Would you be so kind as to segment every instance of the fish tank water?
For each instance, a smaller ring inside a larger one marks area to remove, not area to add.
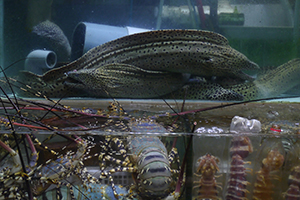
[[[300,0],[157,0],[148,1],[118,0],[2,0],[0,4],[0,100],[0,199],[195,199],[300,199],[299,175],[300,171],[299,110],[299,76],[300,72],[299,37]]]

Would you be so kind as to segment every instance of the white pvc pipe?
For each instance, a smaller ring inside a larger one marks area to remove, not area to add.
[[[113,40],[117,39],[124,36],[136,33],[149,31],[151,30],[141,28],[131,27],[120,27],[107,25],[99,24],[84,22],[80,22],[76,27],[73,34],[71,60],[75,60],[82,56],[85,53],[92,48],[110,41]]]
[[[55,53],[56,52],[45,50],[35,50],[31,52],[30,52],[26,58],[25,63],[25,70],[27,70],[40,75],[51,69],[56,65],[57,61],[57,57]]]

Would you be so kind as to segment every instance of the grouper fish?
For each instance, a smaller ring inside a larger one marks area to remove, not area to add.
[[[163,98],[176,98],[181,99],[186,97],[188,99],[198,99],[221,100],[250,100],[264,98],[275,97],[287,91],[295,86],[300,84],[300,59],[297,58],[281,65],[274,69],[270,70],[265,73],[260,75],[257,79],[240,84],[236,84],[228,87],[228,86],[224,87],[220,84],[214,83],[204,83],[199,81],[197,82],[195,81],[188,84],[182,89],[175,91],[172,95],[168,95]],[[242,96],[235,96],[231,94],[238,94]]]
[[[72,88],[74,84],[77,89],[85,90],[90,97],[106,97],[125,98],[129,97],[142,98],[151,98],[161,96],[184,86],[184,83],[188,81],[190,74],[174,73],[158,71],[152,71],[139,68],[132,65],[122,64],[108,64],[103,66],[89,69],[84,69],[77,71],[69,72],[67,76],[72,77],[74,82],[69,80],[66,84]],[[74,80],[83,80],[80,83],[75,81]]]
[[[235,85],[231,87],[227,88],[228,89],[235,91],[240,94],[244,95],[244,100],[258,99],[259,98],[275,97],[283,93],[300,84],[300,58],[295,58],[285,63],[263,75],[259,77],[255,80],[244,84]]]
[[[32,88],[49,97],[76,96],[81,96],[82,83],[80,80],[78,85],[69,78],[67,73],[88,69],[92,69],[113,64],[123,66],[128,65],[150,71],[157,71],[175,73],[185,73],[197,75],[204,77],[209,76],[224,76],[237,77],[249,80],[253,79],[242,71],[245,70],[254,70],[259,69],[258,65],[249,60],[246,56],[230,47],[227,39],[223,36],[219,34],[207,31],[189,30],[161,30],[135,34],[123,37],[93,48],[77,60],[59,68],[53,69],[42,75],[38,75],[28,72],[21,72],[20,79]],[[20,96],[32,96],[29,92],[20,92]],[[170,92],[169,87],[165,87],[165,93]],[[133,98],[137,98],[133,95],[128,97]],[[178,81],[184,81],[184,78]],[[66,83],[72,83],[71,86]],[[127,67],[122,70],[126,71]],[[139,98],[144,98],[140,95]]]

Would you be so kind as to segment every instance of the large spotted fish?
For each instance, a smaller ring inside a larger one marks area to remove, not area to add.
[[[285,63],[274,69],[265,71],[266,72],[260,74],[256,80],[239,83],[228,86],[225,81],[220,83],[211,82],[201,79],[197,79],[188,83],[180,89],[175,91],[170,94],[163,96],[163,98],[191,99],[214,100],[250,100],[271,97],[275,97],[287,91],[295,86],[300,84],[300,59],[298,58]],[[132,77],[126,75],[116,71],[114,73],[120,75],[122,75],[115,79],[107,80],[100,77],[104,74],[108,75],[111,67],[107,65],[107,69],[102,67],[101,70],[95,70],[89,69],[72,72],[68,74],[75,79],[81,80],[82,86],[84,88],[89,92],[89,96],[108,96],[101,93],[104,89],[97,87],[100,85],[104,85],[104,82],[111,83],[120,89],[130,93],[130,91],[126,91],[126,83],[129,83],[130,88],[134,91],[136,95],[143,95],[144,92],[152,94],[155,88],[159,91],[155,93],[158,97],[158,92],[164,88],[169,87],[164,79],[164,75],[157,80],[160,85],[149,84],[145,86],[132,81]],[[111,85],[109,92],[115,92]],[[124,80],[124,83],[119,83],[121,79]],[[171,80],[170,77],[165,76],[166,79]],[[140,81],[142,81],[143,77],[141,77]],[[112,76],[112,72],[109,76]],[[137,79],[137,76],[133,77]],[[121,84],[123,88],[120,88]]]
[[[145,74],[146,70],[142,70],[139,68],[135,68],[131,66],[117,65],[112,64],[94,69],[85,69],[68,73],[69,77],[73,78],[73,82],[68,82],[68,86],[76,85],[76,87],[86,91],[86,95],[92,97],[110,97],[110,95],[114,97],[155,98],[185,98],[217,100],[243,100],[243,96],[232,90],[226,89],[215,83],[208,83],[201,80],[187,83],[184,88],[183,80],[187,80],[188,75],[183,76],[183,74],[177,73],[169,73],[154,71],[150,71]],[[171,91],[175,91],[169,95],[168,95]],[[124,71],[124,67],[128,68]],[[185,92],[187,92],[187,96],[185,96]]]
[[[144,70],[177,73],[187,73],[202,76],[228,76],[251,80],[251,77],[244,73],[243,70],[251,70],[260,68],[256,64],[250,61],[246,56],[230,47],[226,38],[216,33],[206,31],[188,30],[162,30],[158,31],[153,31],[126,36],[99,46],[92,49],[75,61],[59,68],[51,70],[41,76],[28,72],[23,72],[21,80],[36,90],[49,97],[74,96],[79,96],[84,92],[80,92],[82,87],[82,81],[75,78],[75,82],[66,75],[71,71],[78,71],[88,69],[93,69],[109,65],[130,66],[133,68],[139,68]],[[165,87],[165,93],[170,93],[169,87]],[[29,92],[25,92],[20,94],[27,97]],[[134,96],[127,96],[133,98],[137,98]],[[145,73],[146,78],[149,73]],[[126,66],[123,71],[127,70]],[[67,84],[71,82],[71,86]],[[144,98],[140,95],[139,98]]]
[[[138,98],[149,98],[158,97],[169,93],[175,91],[184,86],[184,83],[187,82],[190,76],[189,74],[175,73],[147,70],[136,67],[132,65],[124,64],[108,64],[103,66],[71,72],[67,73],[69,77],[73,77],[73,80],[68,79],[66,83],[71,88],[76,88],[86,92],[87,96],[94,97],[104,97],[127,98],[131,97]]]
[[[243,95],[245,100],[257,99],[260,98],[275,97],[283,93],[300,84],[300,58],[295,59],[288,61],[290,62],[285,63],[263,75],[257,78],[256,80],[242,84],[237,85],[227,88],[236,92]]]
[[[164,98],[174,98],[174,96],[177,98],[198,99],[221,100],[249,100],[272,97],[275,97],[283,93],[300,84],[300,59],[297,58],[281,65],[275,69],[269,70],[265,73],[260,75],[256,80],[243,83],[239,84],[235,84],[231,86],[222,86],[216,83],[204,83],[199,81],[190,83],[185,87],[188,89],[181,89],[174,92],[174,95],[169,95]]]
[[[225,83],[216,83],[208,82],[203,79],[196,79],[196,81],[189,82],[183,87],[163,97],[164,98],[176,98],[219,100],[248,100],[278,96],[283,93],[300,84],[300,59],[296,58],[273,69],[265,71],[259,75],[257,79],[243,83],[239,83],[229,86]],[[119,95],[121,90],[125,91],[130,96],[139,96],[148,94],[153,95],[160,93],[164,87],[169,87],[173,84],[173,89],[183,84],[176,82],[178,80],[182,81],[187,79],[187,76],[175,76],[172,74],[161,72],[153,72],[149,74],[147,81],[142,84],[138,81],[146,80],[143,73],[147,71],[138,68],[129,66],[127,71],[123,71],[125,65],[118,66],[120,65],[111,64],[102,68],[88,69],[70,72],[69,76],[82,80],[81,89],[88,92],[87,96],[107,96],[110,92],[114,95]],[[116,78],[111,78],[114,74]],[[156,86],[157,90],[153,90]],[[137,77],[138,71],[140,73]]]

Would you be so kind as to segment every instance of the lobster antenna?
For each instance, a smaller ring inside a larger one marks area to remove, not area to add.
[[[0,65],[1,70],[5,77],[6,81],[10,88],[10,90],[11,90],[15,100],[17,103],[17,99],[14,92],[12,87],[10,86],[12,85],[16,87],[19,87],[15,85],[10,83],[9,79],[13,80],[14,81],[24,86],[33,90],[32,88],[21,82],[17,80],[10,78],[8,78],[5,72],[3,72],[15,64],[21,61],[26,59],[27,58],[23,58],[11,64],[7,67],[4,70]],[[55,105],[61,105],[59,106],[65,107],[64,105],[60,104],[60,102],[68,93],[67,91],[63,97],[62,97],[57,101],[55,101],[44,95],[42,96],[46,99],[54,103],[55,104],[51,107],[53,108],[48,109],[48,111],[40,120],[44,119],[48,114],[48,113],[53,111],[51,110],[57,106]],[[20,88],[26,91],[31,92],[33,94],[40,94],[37,96],[41,96],[41,95],[38,91],[34,91],[35,93],[32,92],[22,88]]]
[[[66,106],[65,106],[61,104],[60,105],[60,101],[66,96],[68,92],[67,91],[63,97],[62,97],[57,101],[51,99],[45,95],[42,96],[47,100],[55,104],[50,107],[51,106],[47,105],[45,106],[44,104],[31,101],[20,98],[19,99],[19,100],[31,103],[32,104],[39,106],[43,108],[48,111],[38,120],[40,121],[44,119],[50,112],[61,119],[63,119],[62,117],[52,110],[54,109],[58,109],[57,105],[61,106],[61,108],[65,108],[66,110]],[[27,86],[25,87],[29,87],[27,85],[17,80],[13,79],[12,80],[18,83]],[[34,94],[36,94],[40,92],[35,91],[35,93],[27,90],[24,90]],[[74,124],[74,123],[66,119],[64,120],[66,120],[70,123]],[[19,86],[13,85],[17,87]],[[71,110],[67,110],[70,111],[71,113]],[[38,95],[41,96],[41,95],[42,94]],[[48,108],[49,107],[51,108]]]
[[[18,104],[18,100],[17,99],[14,91],[10,84],[7,76],[3,68],[0,66],[1,71],[3,74],[13,95],[15,102],[14,104],[10,99],[7,94],[3,89],[1,86],[1,90],[8,100],[9,102],[14,108],[17,112],[17,113],[21,118],[24,123],[24,119],[22,117],[21,111]],[[9,123],[10,123],[14,134],[14,130],[13,125],[9,116],[5,106],[4,107],[4,103],[1,98],[2,105],[5,111],[7,118],[8,116]],[[13,63],[9,66],[5,69],[7,69],[12,66],[18,62],[20,62],[22,59]],[[17,146],[17,147],[19,151],[17,137],[15,135],[14,136]],[[25,148],[27,158],[29,161],[29,158],[27,148]],[[24,145],[26,145],[25,140],[25,138],[23,134],[22,138]],[[23,169],[26,174],[26,170],[24,167]],[[20,156],[21,158],[21,153]]]
[[[151,88],[153,92],[161,99],[162,99],[167,106],[175,113],[177,113],[166,100],[166,99],[161,96],[163,95],[160,95],[152,88],[151,87],[150,85],[150,90]],[[178,107],[179,107],[177,102],[175,98],[173,98],[178,109]],[[172,94],[171,92],[172,96],[174,96],[173,93]],[[149,85],[148,86],[149,88]]]
[[[10,103],[16,110],[20,118],[21,118],[23,122],[25,118],[26,117],[22,116],[21,111],[19,108],[18,104],[17,104],[13,103],[1,86],[0,87],[1,91],[3,92]],[[8,78],[5,72],[3,71],[5,70],[12,66],[16,63],[19,62],[25,59],[21,59],[13,63],[3,70],[3,69],[0,65],[0,68],[6,79],[13,94],[14,98],[16,102],[16,103],[18,102],[14,92],[12,88],[10,82],[9,84]],[[41,120],[50,112],[54,113],[56,112],[52,112],[53,108],[61,101],[63,97],[58,100],[59,101],[54,101],[48,98],[49,101],[54,102],[55,102],[55,106],[54,104],[48,111],[40,120]],[[6,107],[4,107],[4,103],[2,99],[1,100],[2,104],[5,111],[6,115],[8,118],[11,124],[12,124],[11,119],[10,121],[9,115],[6,109]],[[48,130],[55,131],[53,128],[43,124],[44,123],[38,123],[40,125],[47,128]],[[55,133],[65,138],[70,139],[62,134],[58,133]],[[31,120],[27,118],[26,120],[31,121],[37,123],[37,122],[33,120]],[[64,107],[66,106],[60,105]],[[22,160],[22,156],[20,156],[21,158]]]
[[[180,194],[181,197],[180,190],[181,187],[184,174],[184,170],[186,165],[187,158],[189,151],[190,148],[193,140],[192,141],[193,137],[193,133],[197,124],[197,122],[195,122],[194,121],[193,126],[189,140],[185,150],[185,153],[183,158],[182,163],[180,170],[180,172],[176,186],[175,193],[176,195],[176,193]]]
[[[59,103],[65,96],[60,98],[58,101],[55,101],[44,95],[43,96],[45,99],[50,101],[54,103],[54,105],[50,108],[42,107],[48,111],[40,120],[44,119],[49,113],[50,112],[60,118],[62,117],[52,111],[54,109],[52,108],[57,108],[57,105],[59,105],[65,108],[65,106]],[[18,99],[16,98],[15,93],[12,88],[11,86],[20,87],[16,85],[10,83],[9,79],[31,89],[32,90],[34,90],[25,84],[19,81],[12,78],[8,78],[4,72],[3,68],[2,71],[4,73],[6,80],[6,82],[9,86],[14,96],[15,101],[17,102]],[[32,104],[41,106],[42,105],[41,103],[37,103],[19,98],[19,100],[32,103]],[[36,92],[32,92],[23,88],[20,88],[23,90],[29,92],[33,94],[39,94],[38,96],[41,96],[41,94],[38,93],[40,92],[34,91]],[[17,105],[19,105],[18,103]]]
[[[1,86],[0,87],[0,91],[2,91],[8,100],[8,101],[18,113],[19,117],[22,121],[30,121],[38,124],[48,129],[49,130],[57,132],[56,131],[56,130],[38,121],[32,120],[21,115],[21,111],[19,108],[18,103],[17,105],[9,98],[7,94]],[[15,141],[18,141],[16,135],[15,128],[14,130],[14,125],[11,119],[11,116],[15,116],[13,115],[8,113],[3,100],[0,96],[0,100],[6,115],[8,119],[8,121],[11,126],[12,133],[15,139]],[[27,173],[26,170],[24,162],[24,158],[22,157],[20,147],[18,142],[16,142],[21,164],[24,172]],[[30,186],[29,181],[27,178],[23,178],[26,183],[28,189],[28,195],[29,199],[33,199],[33,194]],[[8,78],[1,66],[1,70],[4,74],[6,80],[13,94],[15,101],[15,102],[19,102],[12,88]],[[62,99],[64,97],[62,97],[53,105],[51,109],[47,108],[48,112],[41,118],[41,120],[51,112],[55,113],[57,115],[56,113],[52,111]],[[66,180],[69,184],[73,186],[87,199],[89,199],[86,195],[71,183],[67,180]],[[52,101],[52,100],[48,98],[48,100]],[[27,151],[27,148],[24,149]],[[62,134],[56,133],[60,135]],[[25,143],[24,141],[24,145],[26,145]]]
[[[22,114],[18,112],[20,112],[18,105],[17,107],[18,103],[17,98],[16,99],[15,93],[9,82],[8,78],[1,65],[0,67],[1,71],[3,74],[6,80],[13,95],[15,100],[16,104],[15,104],[11,102],[13,101],[9,100],[10,102],[19,114],[20,115]],[[8,95],[6,93],[1,86],[1,89],[3,93],[7,98],[8,99],[9,99]],[[20,61],[18,61],[14,63],[9,66],[9,67],[18,62]]]
[[[52,100],[44,95],[45,98],[53,102],[55,102],[55,104],[44,114],[45,115],[41,117],[40,120],[44,119],[56,106],[57,105],[61,105],[59,106],[66,107],[64,105],[60,104],[60,101],[64,98],[65,98],[69,91],[68,91],[61,97],[60,97],[58,101],[56,101]],[[72,89],[74,87],[73,85]]]
[[[66,179],[63,180],[65,181],[69,184],[74,188],[77,190],[78,190],[79,193],[82,193],[80,194],[86,198],[84,199],[86,199],[90,200],[91,199],[87,196],[77,187],[70,181]],[[56,171],[52,168],[47,167],[47,169],[55,173],[59,173]]]
[[[155,92],[166,104],[174,113],[177,113],[165,99],[160,95],[158,95],[155,90],[153,90],[154,94]],[[179,111],[179,107],[178,102],[177,103],[175,96],[174,98],[174,93],[173,92],[169,93],[173,96],[173,99],[176,105],[176,106],[178,109]],[[168,87],[170,87],[169,84]]]
[[[22,156],[20,147],[17,141],[18,141],[15,130],[10,117],[7,115],[6,115],[7,117],[8,118],[12,133],[13,136],[15,141],[16,141],[16,145],[18,150],[18,152],[20,159],[22,168],[25,173],[26,173],[26,169],[24,161]],[[25,182],[27,187],[28,193],[29,198],[32,200],[33,198],[33,196],[28,179],[25,178]],[[6,108],[5,107],[4,103],[1,97],[0,96],[0,100],[6,114],[7,114],[8,113]],[[6,98],[10,100],[10,99],[1,86],[0,87],[1,91],[3,92],[6,97]]]
[[[9,97],[7,95],[5,91],[1,87],[2,92],[4,93],[8,100],[17,112],[19,116],[22,120],[24,123],[23,115],[22,117],[21,111],[19,107],[18,101],[16,97],[15,93],[11,85],[5,72],[6,69],[7,69],[12,66],[18,62],[25,59],[21,59],[17,61],[8,66],[4,71],[4,69],[0,66],[0,68],[4,76],[11,91],[15,100],[15,103],[13,103]],[[22,135],[22,139],[23,143],[25,146],[25,150],[28,162],[30,160],[28,151],[26,147],[25,137],[26,136]],[[6,116],[7,116],[13,130],[13,124],[12,124],[7,112],[5,105],[4,107],[4,103],[1,98],[2,105],[5,110]],[[19,151],[18,143],[16,135],[14,135],[15,141],[16,141],[16,145]],[[27,173],[26,170],[26,168],[24,168],[24,165],[22,166],[25,173]],[[21,158],[21,153],[20,156]]]
[[[5,73],[3,72],[8,69],[19,62],[26,60],[26,58],[22,58],[12,63],[5,68],[1,70],[3,71],[1,72]]]
[[[102,85],[101,88],[109,97],[110,98],[112,99],[114,103],[117,103],[115,104],[119,107],[117,108],[120,108],[126,113],[125,109],[124,109],[120,103],[107,91]]]
[[[176,115],[183,115],[191,113],[204,112],[202,111],[212,110],[216,109],[223,108],[231,106],[243,104],[255,102],[271,100],[280,99],[282,99],[283,97],[270,97],[266,98],[256,99],[244,101],[231,103],[218,105],[219,106],[215,106],[204,108],[194,110],[186,111],[185,111],[175,114],[169,114],[173,116]],[[300,95],[294,96],[288,96],[284,97],[284,98],[299,98],[300,96]],[[162,116],[161,114],[160,116]]]
[[[63,117],[62,117],[55,112],[53,112],[53,108],[58,108],[57,105],[59,105],[63,107],[61,108],[65,108],[67,107],[59,103],[67,94],[67,93],[57,101],[52,100],[46,96],[44,94],[44,97],[45,99],[50,101],[54,103],[55,103],[51,108],[47,108],[51,106],[47,105],[45,107],[42,103],[38,103],[20,98],[17,99],[14,92],[13,93],[16,103],[18,101],[16,100],[28,102],[38,106],[40,106],[46,110],[47,110],[47,114],[46,112],[39,120],[40,121],[44,119],[50,112],[61,119],[63,119]],[[12,89],[11,85],[18,87],[19,86],[14,85],[10,83],[9,79],[4,72],[3,68],[2,70],[5,75],[6,81],[12,91]],[[10,78],[12,80],[20,84],[24,85],[28,87],[27,85],[17,80]],[[14,105],[14,107],[17,111],[18,110],[20,109],[16,106],[10,101],[10,104]],[[54,131],[53,129],[49,129],[49,126],[43,125],[42,126],[47,128],[50,130]],[[73,124],[75,123],[71,122],[70,120],[64,119]],[[24,117],[20,115],[20,119],[21,117],[24,121]],[[73,111],[71,110],[67,110],[71,112]],[[31,91],[25,90],[26,91],[30,92]],[[79,124],[74,124],[76,125],[78,125]],[[14,64],[10,65],[11,66]],[[30,86],[29,88],[31,89]],[[40,122],[39,124],[41,125]],[[40,94],[39,96],[41,96]],[[17,105],[19,105],[18,103]]]

